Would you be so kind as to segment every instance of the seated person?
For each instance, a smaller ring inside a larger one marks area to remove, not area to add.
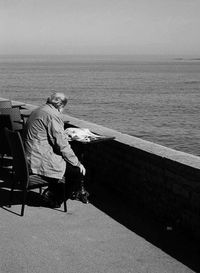
[[[46,104],[38,108],[32,112],[25,125],[23,130],[24,144],[28,162],[30,173],[39,175],[46,179],[49,183],[48,189],[44,191],[43,196],[48,200],[51,207],[60,207],[63,200],[63,178],[66,171],[66,166],[73,166],[80,177],[80,174],[85,175],[86,170],[73,151],[68,141],[68,138],[64,131],[64,123],[61,117],[62,112],[67,103],[67,97],[62,93],[53,93],[47,100]],[[67,176],[65,180],[68,180]]]

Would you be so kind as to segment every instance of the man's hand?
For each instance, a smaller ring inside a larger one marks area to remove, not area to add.
[[[83,176],[85,176],[86,170],[85,168],[81,163],[79,167],[80,168],[80,172],[81,172]]]

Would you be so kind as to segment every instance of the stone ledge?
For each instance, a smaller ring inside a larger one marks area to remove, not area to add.
[[[175,161],[188,166],[198,169],[200,169],[200,157],[190,154],[183,152],[178,151],[149,141],[143,140],[139,138],[125,134],[119,132],[100,125],[99,125],[79,119],[65,114],[64,116],[64,120],[78,127],[88,128],[95,133],[115,137],[115,141],[117,141],[130,146],[161,157],[166,158],[170,160]]]

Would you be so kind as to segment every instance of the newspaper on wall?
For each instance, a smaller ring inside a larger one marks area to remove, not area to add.
[[[72,140],[70,141],[74,140],[84,142],[89,142],[93,140],[98,140],[96,139],[102,138],[102,136],[92,133],[89,129],[85,128],[74,128],[70,127],[70,128],[65,129],[65,133],[66,133],[69,139],[69,141]]]

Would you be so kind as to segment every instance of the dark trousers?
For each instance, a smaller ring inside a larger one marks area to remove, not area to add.
[[[65,195],[66,199],[70,198],[71,194],[75,191],[78,191],[80,188],[81,175],[79,167],[75,167],[69,164],[67,164],[66,170],[65,174],[63,178],[59,180],[54,178],[45,177],[45,180],[47,180],[49,184],[48,186],[48,190],[54,200],[62,202],[64,195],[63,193],[64,187],[63,183],[65,183]]]

